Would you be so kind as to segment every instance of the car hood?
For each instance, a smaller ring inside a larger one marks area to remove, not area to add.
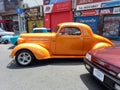
[[[103,61],[107,63],[112,64],[115,66],[119,67],[120,69],[120,45],[116,45],[102,49],[97,49],[89,52],[91,53],[91,54],[97,58],[98,58]]]

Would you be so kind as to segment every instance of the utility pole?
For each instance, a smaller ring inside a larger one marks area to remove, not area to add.
[[[19,33],[23,33],[26,32],[25,27],[25,22],[23,10],[21,6],[21,0],[18,0],[18,7],[16,11],[17,11],[18,17],[19,29]]]

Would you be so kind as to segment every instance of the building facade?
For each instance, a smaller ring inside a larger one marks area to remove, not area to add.
[[[76,8],[74,12],[74,21],[76,22],[80,22],[88,24],[92,29],[94,33],[96,33],[103,36],[113,39],[119,39],[120,37],[120,6],[119,8],[120,4],[120,0],[76,0]]]
[[[48,4],[48,0],[45,0],[44,11],[44,26],[51,29],[51,31],[55,31],[54,30],[57,25],[58,24],[62,22],[72,22],[73,20],[72,4],[72,0],[57,0],[59,1],[55,0],[49,0],[49,2]]]
[[[24,17],[26,21],[26,25],[27,27],[26,28],[27,32],[31,32],[34,27],[44,27],[44,17],[43,10],[43,6],[35,6],[37,7],[33,7],[24,9]]]
[[[36,17],[41,16],[37,13],[42,13],[40,12],[44,13],[43,12],[41,9],[41,7],[39,8],[37,8],[41,5],[43,5],[43,0],[0,0],[0,27],[1,27],[6,30],[8,31],[21,32],[28,31],[28,32],[33,28],[29,28],[32,26],[30,22],[30,26],[29,24],[30,18],[32,21],[35,16],[36,14]],[[29,12],[33,12],[35,13],[34,15]],[[28,12],[30,15],[31,16],[27,16]],[[34,21],[38,19],[37,17],[36,19],[34,19]],[[24,13],[25,11],[25,15],[24,17]],[[43,24],[43,19],[42,22]],[[32,10],[34,11],[31,11]],[[43,25],[42,26],[43,28]]]
[[[31,0],[33,1],[27,0],[5,0],[0,0],[0,23],[3,23],[1,24],[0,25],[2,27],[6,29],[4,30],[12,31],[17,30],[17,29],[19,26],[24,27],[26,28],[22,28],[29,32],[32,30],[34,24],[35,25],[38,27],[43,27],[50,28],[53,32],[56,26],[56,25],[62,22],[80,22],[88,24],[92,29],[94,33],[110,38],[116,39],[120,39],[120,0]],[[18,7],[21,7],[23,11],[22,10],[22,15],[18,9]],[[33,3],[34,1],[34,5],[32,4],[31,6],[31,2]],[[20,19],[23,22],[19,22]],[[15,11],[18,10],[17,12]]]
[[[18,25],[17,18],[16,9],[19,5],[19,2],[16,0],[0,0],[0,27],[1,27],[7,31],[13,31],[14,29],[13,30],[13,25]]]

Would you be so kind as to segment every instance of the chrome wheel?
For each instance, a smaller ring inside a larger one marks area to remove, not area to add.
[[[30,51],[26,50],[21,50],[23,51],[19,51],[16,55],[15,60],[17,63],[18,64],[24,66],[31,64],[34,59],[34,57],[32,53]]]

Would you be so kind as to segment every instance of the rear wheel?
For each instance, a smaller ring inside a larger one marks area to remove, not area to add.
[[[34,60],[35,59],[33,54],[31,54],[33,53],[28,50],[22,50],[18,52],[17,53],[15,59],[16,63],[21,66],[26,66],[32,64]]]

